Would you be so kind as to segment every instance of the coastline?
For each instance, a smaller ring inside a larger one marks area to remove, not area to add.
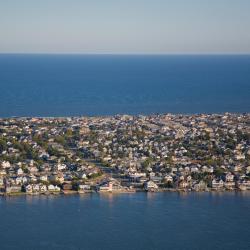
[[[246,190],[234,189],[231,190],[227,189],[218,189],[196,190],[198,191],[193,190],[183,189],[162,189],[151,191],[146,191],[142,189],[136,189],[138,190],[112,191],[105,191],[97,192],[93,190],[85,192],[81,191],[77,191],[71,190],[55,192],[39,193],[28,193],[24,192],[8,193],[0,193],[0,197],[7,197],[28,196],[58,196],[83,195],[91,195],[89,194],[96,195],[115,195],[126,194],[147,193],[198,193],[246,193],[250,192],[250,190]]]

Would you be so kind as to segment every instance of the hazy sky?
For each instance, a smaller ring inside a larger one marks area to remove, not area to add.
[[[0,52],[62,53],[250,53],[250,0],[0,0]]]

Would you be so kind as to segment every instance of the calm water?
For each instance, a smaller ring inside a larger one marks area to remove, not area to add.
[[[0,200],[0,250],[11,249],[91,249],[107,249],[111,250],[122,249],[150,250],[163,249],[220,249],[233,250],[250,249],[250,193],[225,193],[221,194],[201,193],[184,194],[170,193],[147,194],[143,193],[138,194],[74,196],[62,197],[14,197]]]
[[[103,56],[71,55],[2,55],[0,57],[0,116],[62,116],[85,115],[102,115],[122,113],[136,114],[141,113],[163,113],[167,112],[180,113],[223,112],[227,111],[234,112],[250,112],[250,56],[112,56],[107,55]]]

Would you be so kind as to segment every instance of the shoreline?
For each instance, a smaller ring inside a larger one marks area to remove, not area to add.
[[[140,190],[135,190],[127,191],[129,190],[121,191],[105,191],[99,192],[93,191],[95,190],[85,192],[79,191],[70,190],[57,192],[45,193],[28,193],[24,192],[8,193],[0,193],[0,197],[7,197],[28,196],[58,196],[83,195],[95,194],[98,195],[105,195],[109,194],[114,195],[126,194],[147,193],[233,193],[231,192],[238,193],[245,193],[249,192],[250,194],[250,190],[241,190],[237,189],[229,190],[217,190],[213,189],[196,191],[194,190],[174,189],[161,189],[159,190],[150,191]]]

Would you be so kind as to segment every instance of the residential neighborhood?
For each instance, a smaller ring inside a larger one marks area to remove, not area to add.
[[[132,116],[128,115],[120,115],[101,117],[24,118],[0,118],[0,195],[31,194],[46,194],[104,192],[128,192],[145,191],[149,192],[168,191],[217,191],[236,190],[241,191],[250,190],[250,114],[208,114],[186,115],[169,114]]]

